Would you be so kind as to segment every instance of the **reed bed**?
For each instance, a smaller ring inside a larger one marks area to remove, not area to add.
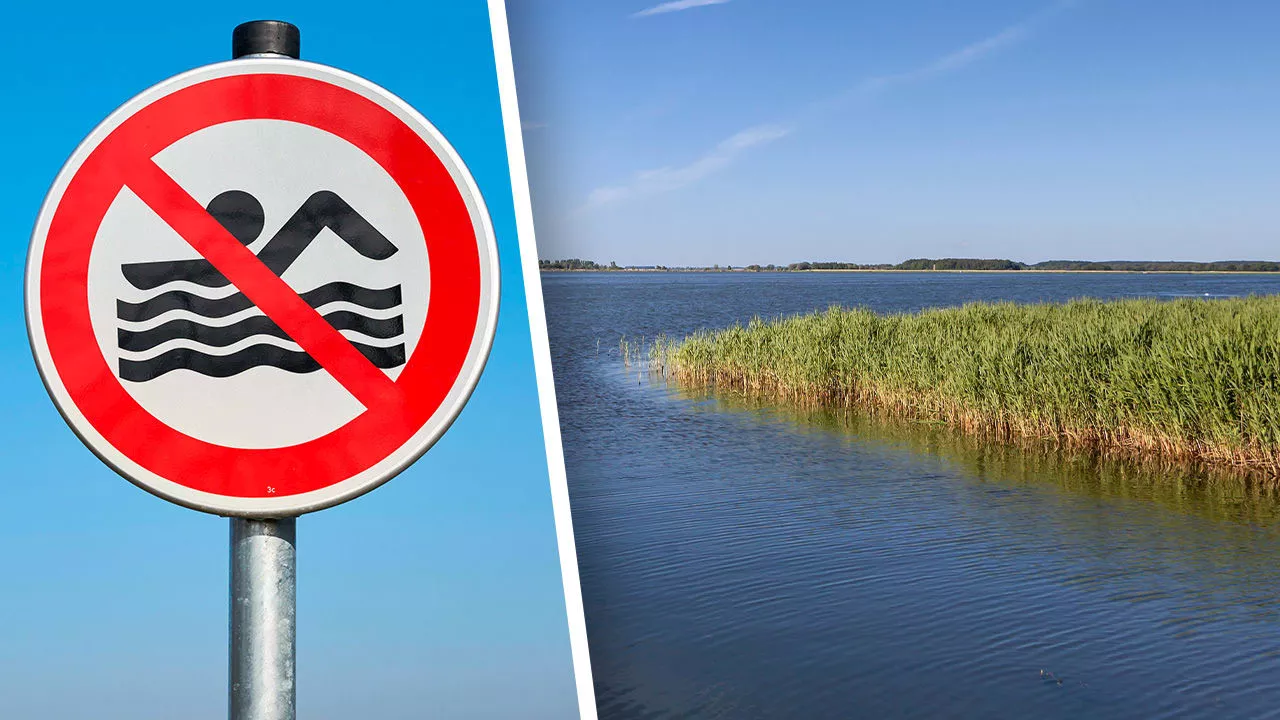
[[[696,333],[681,340],[655,339],[649,349],[650,368],[685,386],[713,388],[810,407],[859,408],[906,418],[944,422],[973,434],[1081,449],[1240,467],[1280,475],[1280,295],[1220,300],[1079,300],[1064,304],[979,303],[912,314],[879,315],[867,310],[833,307],[827,311]]]

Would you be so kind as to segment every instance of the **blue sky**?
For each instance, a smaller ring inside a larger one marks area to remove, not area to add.
[[[631,264],[734,264],[829,260],[887,262],[921,256],[995,256],[1019,259],[1275,259],[1280,226],[1280,105],[1275,92],[1280,53],[1272,32],[1280,20],[1280,5],[1264,1],[1140,0],[1031,0],[848,2],[841,0],[691,0],[659,4],[652,0],[521,0],[510,5],[511,27],[542,258],[575,256]]]
[[[422,461],[377,491],[344,505],[299,520],[299,713],[308,718],[565,718],[576,712],[566,619],[503,137],[486,9],[483,3],[431,3],[353,14],[350,5],[310,2],[120,5],[21,4],[10,9],[11,34],[0,51],[13,101],[0,119],[6,162],[0,186],[0,369],[7,379],[0,445],[6,468],[0,492],[0,718],[225,718],[226,708],[227,578],[228,521],[172,506],[133,487],[97,461],[67,428],[46,396],[30,357],[22,312],[22,278],[27,241],[44,193],[78,142],[116,106],[157,81],[192,67],[229,58],[231,27],[264,16],[290,20],[303,28],[303,57],[357,72],[401,95],[433,121],[456,146],[484,192],[498,233],[504,291],[498,333],[486,374],[456,424]]]

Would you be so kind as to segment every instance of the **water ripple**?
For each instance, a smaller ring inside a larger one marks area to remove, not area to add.
[[[1280,504],[1245,487],[1180,478],[1090,459],[1044,457],[956,438],[933,426],[899,427],[862,418],[757,407],[723,398],[686,395],[621,366],[618,336],[637,339],[842,304],[895,312],[983,299],[1054,301],[1083,296],[1280,293],[1280,278],[1267,276],[878,274],[750,275],[614,275],[544,275],[544,281],[587,619],[601,718],[793,718],[897,717],[1184,718],[1276,716],[1280,705]]]

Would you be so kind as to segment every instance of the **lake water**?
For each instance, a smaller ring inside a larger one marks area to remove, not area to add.
[[[596,689],[602,718],[792,718],[979,717],[1031,718],[1280,717],[1280,502],[1245,483],[1205,482],[1193,474],[1019,451],[967,439],[935,425],[879,422],[854,414],[804,413],[681,391],[622,365],[618,338],[669,335],[843,304],[892,313],[980,300],[1061,301],[1076,297],[1215,297],[1280,292],[1280,276],[885,273],[735,274],[547,274],[543,279]]]

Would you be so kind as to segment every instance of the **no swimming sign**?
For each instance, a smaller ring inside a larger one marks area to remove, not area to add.
[[[489,3],[493,45],[468,56],[497,60],[496,92],[459,99],[501,119],[500,131],[470,145],[510,174],[486,189],[503,215],[498,228],[465,157],[428,118],[392,92],[352,73],[299,59],[300,32],[286,22],[248,22],[235,29],[233,59],[183,72],[141,92],[103,120],[76,149],[54,181],[36,221],[28,254],[25,294],[28,332],[37,368],[54,403],[77,436],[104,462],[141,488],[184,507],[231,517],[230,716],[237,719],[286,720],[295,716],[295,518],[365,494],[415,463],[452,426],[476,389],[499,334],[501,254],[523,269],[513,289],[518,307],[530,310],[523,357],[527,364],[530,335],[540,409],[517,434],[537,436],[546,465],[524,463],[528,480],[551,485],[544,511],[553,514],[561,575],[549,579],[563,590],[564,604],[547,616],[569,621],[567,685],[582,717],[595,717],[558,429],[536,423],[554,415],[546,347],[503,4]],[[504,422],[474,459],[476,475],[511,445],[512,426]]]
[[[29,322],[35,355],[51,394],[79,436],[123,475],[161,496],[194,508],[244,516],[292,515],[336,504],[377,485],[417,458],[455,418],[478,379],[491,343],[498,305],[497,256],[489,217],[468,170],[447,142],[425,119],[389,92],[342,71],[287,58],[257,58],[200,68],[157,85],[125,104],[80,146],[51,191],[33,237],[28,285]]]

